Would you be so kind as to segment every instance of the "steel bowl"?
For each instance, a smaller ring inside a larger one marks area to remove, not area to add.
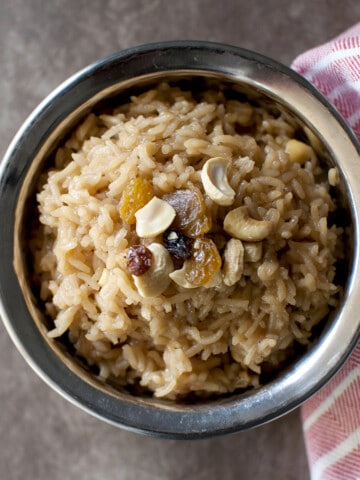
[[[354,136],[337,111],[305,80],[287,67],[256,53],[232,46],[205,42],[165,42],[132,48],[104,58],[81,71],[62,84],[41,103],[25,122],[11,144],[1,164],[0,177],[0,257],[0,312],[5,325],[18,350],[40,377],[64,397],[93,415],[114,425],[151,435],[175,438],[199,438],[239,431],[265,423],[282,415],[297,407],[325,384],[343,364],[358,341],[360,325],[360,289],[359,234],[360,204],[360,169],[359,146]],[[341,180],[335,194],[347,225],[346,266],[343,270],[344,292],[339,306],[323,323],[310,347],[260,388],[211,400],[184,403],[165,401],[118,390],[95,376],[71,354],[62,343],[48,338],[40,305],[31,289],[31,275],[28,263],[28,231],[35,186],[40,174],[51,160],[54,150],[69,132],[88,112],[122,100],[130,94],[164,80],[199,88],[220,85],[258,104],[283,111],[315,148],[323,162],[338,168]]]

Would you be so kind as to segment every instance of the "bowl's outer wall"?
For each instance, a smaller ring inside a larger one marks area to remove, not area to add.
[[[340,116],[312,86],[294,72],[272,60],[252,52],[234,47],[204,42],[170,42],[143,46],[117,53],[94,64],[72,77],[47,97],[26,121],[10,146],[0,168],[0,251],[2,267],[0,271],[0,312],[8,332],[24,358],[44,380],[63,396],[90,413],[112,424],[152,435],[179,438],[196,438],[233,432],[252,427],[276,418],[296,407],[326,383],[342,364],[358,341],[360,325],[360,288],[355,281],[359,274],[359,245],[360,187],[358,180],[360,176],[359,147],[355,138]],[[44,331],[32,318],[21,287],[26,287],[26,280],[17,276],[13,263],[14,245],[14,231],[21,227],[21,212],[27,201],[26,192],[31,189],[32,177],[38,167],[34,159],[46,158],[46,149],[52,148],[63,134],[60,130],[69,125],[106,96],[113,95],[137,84],[179,76],[209,76],[240,84],[250,91],[268,96],[296,113],[302,121],[313,129],[330,152],[338,167],[346,188],[354,234],[352,264],[343,305],[314,348],[290,369],[269,384],[255,391],[204,404],[192,405],[175,404],[113,392],[75,366],[47,339]]]

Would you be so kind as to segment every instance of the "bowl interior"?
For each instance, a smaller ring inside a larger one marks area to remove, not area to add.
[[[260,106],[275,113],[283,113],[296,130],[296,137],[312,145],[315,149],[323,164],[328,167],[336,165],[336,161],[311,125],[281,102],[281,99],[275,99],[260,90],[245,84],[235,84],[229,80],[225,81],[210,75],[193,75],[179,74],[173,75],[169,73],[165,79],[162,74],[161,79],[145,78],[141,81],[137,80],[134,86],[130,84],[124,89],[123,85],[116,86],[111,93],[103,92],[104,98],[91,100],[86,104],[81,105],[74,114],[69,115],[59,124],[34,160],[31,168],[31,172],[25,181],[17,207],[17,222],[15,236],[16,260],[15,264],[19,277],[24,279],[22,286],[23,292],[32,315],[45,340],[53,351],[57,355],[71,368],[75,369],[76,373],[89,381],[89,377],[94,380],[93,372],[79,359],[73,356],[71,345],[64,339],[57,341],[50,340],[46,333],[51,327],[51,322],[43,314],[44,308],[39,301],[39,294],[38,289],[33,283],[33,261],[29,248],[28,240],[32,233],[37,227],[36,202],[36,193],[39,183],[41,174],[54,164],[54,153],[68,135],[84,118],[91,111],[98,113],[105,111],[113,106],[122,104],[130,100],[131,95],[140,93],[146,89],[154,87],[160,81],[166,81],[172,84],[193,92],[209,89],[220,89],[225,91],[228,98],[249,101],[255,105]],[[347,227],[351,226],[350,217],[350,210],[343,177],[339,186],[334,192],[338,207],[335,221],[337,225]],[[347,235],[347,259],[338,265],[338,281],[345,287],[348,271],[353,258],[352,234]],[[318,340],[320,335],[326,326],[325,319],[316,330],[314,337],[314,345]],[[110,388],[114,395],[119,395],[119,388],[114,389],[108,382],[97,381],[102,388]],[[298,355],[293,359],[292,363],[304,354],[304,349],[299,349]],[[273,374],[262,380],[267,383],[275,376]],[[120,388],[121,393],[137,395],[136,392],[130,393]],[[147,393],[140,390],[139,394],[143,397]]]
[[[92,76],[84,74],[65,85],[44,105],[23,132],[20,142],[32,135],[32,154],[21,173],[21,182],[16,196],[14,234],[14,265],[18,283],[28,311],[27,322],[33,322],[36,331],[32,330],[33,345],[27,347],[20,339],[20,328],[12,326],[13,333],[29,361],[43,378],[61,393],[93,414],[117,425],[158,435],[189,437],[198,437],[223,433],[250,427],[276,417],[295,407],[324,383],[333,373],[349,352],[348,345],[321,376],[309,380],[314,368],[314,360],[328,361],[323,354],[328,342],[334,343],[334,335],[342,322],[344,302],[324,320],[316,331],[310,351],[301,350],[284,369],[264,379],[265,383],[260,389],[194,402],[172,402],[156,399],[141,392],[125,390],[103,381],[83,362],[74,356],[67,340],[54,341],[47,336],[49,321],[44,315],[36,287],[33,283],[32,261],[28,240],[34,227],[35,196],[41,174],[50,167],[54,160],[54,152],[79,122],[91,111],[98,112],[128,100],[130,96],[164,81],[195,91],[210,88],[222,89],[233,98],[246,99],[252,103],[285,114],[289,122],[294,125],[298,138],[312,145],[324,165],[338,167],[341,181],[333,192],[338,207],[335,222],[346,229],[346,258],[338,267],[338,280],[344,288],[343,301],[348,298],[352,285],[357,254],[357,227],[356,212],[348,174],[339,157],[339,147],[333,145],[331,130],[342,130],[344,126],[327,104],[293,74],[281,71],[276,73],[276,66],[269,67],[272,74],[265,81],[266,73],[262,69],[258,76],[248,71],[247,62],[243,70],[220,72],[215,69],[187,68],[142,72],[130,78],[108,78],[103,64],[92,70]],[[356,149],[352,139],[346,141],[354,156]],[[47,368],[45,356],[51,359]],[[93,88],[85,90],[90,81]],[[83,94],[76,95],[82,88]],[[308,115],[312,108],[314,115]]]

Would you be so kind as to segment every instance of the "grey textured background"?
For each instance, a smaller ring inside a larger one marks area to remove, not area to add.
[[[68,76],[93,61],[116,50],[152,41],[178,39],[198,39],[225,42],[255,50],[288,64],[296,55],[333,37],[360,19],[360,2],[356,0],[286,0],[221,0],[183,0],[179,2],[168,0],[0,0],[0,87],[2,107],[0,117],[0,159],[19,126],[41,99]],[[309,480],[299,410],[276,421],[253,430],[226,437],[193,442],[151,439],[117,429],[89,416],[62,399],[40,380],[23,361],[0,323],[0,480],[58,480],[62,479],[111,480],[190,479],[205,480],[258,479]]]

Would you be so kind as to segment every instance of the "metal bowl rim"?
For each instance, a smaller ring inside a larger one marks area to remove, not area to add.
[[[41,344],[27,314],[27,323],[21,315],[14,315],[16,308],[26,312],[18,289],[10,258],[2,253],[4,265],[0,274],[0,312],[6,327],[16,346],[33,369],[60,394],[90,413],[115,425],[158,436],[178,438],[197,438],[228,433],[259,425],[277,417],[295,408],[327,382],[344,362],[356,344],[359,336],[359,320],[353,320],[351,340],[347,346],[336,352],[336,361],[330,363],[328,369],[322,373],[310,365],[306,372],[307,376],[318,372],[316,380],[309,381],[295,369],[262,388],[247,394],[207,405],[187,406],[163,404],[130,398],[121,400],[80,379],[61,362],[52,356],[47,345]],[[216,62],[202,66],[195,57],[196,52],[203,53],[208,61],[211,55],[218,60],[227,55],[243,65],[260,65],[263,70],[296,86],[314,100],[315,104],[330,112],[356,154],[360,151],[356,138],[336,110],[307,81],[290,69],[267,57],[238,47],[208,42],[184,42],[180,41],[149,44],[118,52],[90,65],[64,82],[47,97],[34,111],[25,122],[11,144],[0,167],[0,184],[1,214],[6,214],[5,209],[12,214],[16,206],[21,184],[9,187],[9,181],[19,160],[19,153],[41,121],[53,115],[65,97],[71,97],[72,91],[78,89],[85,81],[89,82],[96,77],[111,72],[115,65],[131,65],[134,59],[152,60],[151,65],[145,63],[139,68],[144,68],[143,76],[156,74],[160,77],[167,72],[174,72],[177,68],[158,62],[162,58],[169,62],[169,52],[177,52],[175,63],[184,62],[183,69],[189,72],[212,72],[222,75]],[[355,278],[359,272],[358,250],[359,226],[357,220],[360,216],[359,191],[352,182],[350,190],[351,203],[356,241],[352,275],[350,279],[348,297],[354,298],[356,291]],[[319,358],[329,346],[327,336],[316,352],[309,353],[308,363]],[[0,251],[9,250],[9,231],[3,228],[0,234]],[[15,300],[9,303],[5,286],[10,276],[16,295]],[[30,157],[16,174],[18,180],[24,179],[31,162]],[[334,339],[341,324],[339,319],[332,334],[330,345],[335,346]],[[285,386],[294,390],[291,397],[285,398],[282,392]],[[229,70],[225,76],[232,78],[235,65],[229,65]],[[294,380],[300,387],[298,392],[293,388]],[[23,329],[28,334],[24,338]]]

